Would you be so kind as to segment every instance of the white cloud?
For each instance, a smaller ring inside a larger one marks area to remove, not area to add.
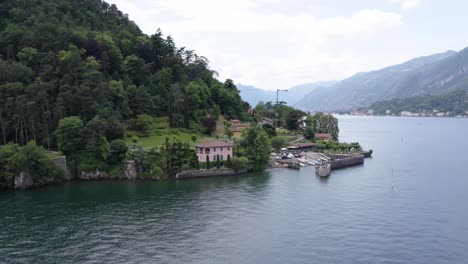
[[[394,12],[386,12],[376,9],[365,9],[347,16],[318,17],[306,12],[290,15],[279,12],[265,12],[265,6],[279,4],[281,0],[198,0],[170,0],[136,1],[114,0],[118,7],[130,16],[146,33],[150,34],[160,27],[164,33],[172,35],[178,45],[187,47],[208,58],[213,69],[219,72],[221,79],[231,78],[238,82],[249,84],[269,89],[284,88],[307,82],[343,78],[363,68],[355,54],[347,49],[345,43],[349,41],[371,38],[380,31],[393,28],[402,24],[402,15]],[[343,42],[341,50],[329,50],[328,45]]]
[[[387,0],[391,3],[399,4],[401,6],[402,10],[406,11],[410,9],[416,8],[417,7],[421,4],[421,0]]]

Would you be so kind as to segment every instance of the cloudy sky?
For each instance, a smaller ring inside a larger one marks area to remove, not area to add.
[[[414,57],[452,50],[460,50],[468,45],[468,34],[466,28],[468,24],[468,1],[460,0],[287,0],[108,0],[133,19],[145,33],[152,34],[159,28],[166,34],[171,35],[178,46],[184,46],[209,59],[211,68],[219,73],[220,79],[232,78],[237,83],[247,84],[266,89],[287,88],[296,85],[318,81],[343,79],[357,72],[373,70],[408,60]]]

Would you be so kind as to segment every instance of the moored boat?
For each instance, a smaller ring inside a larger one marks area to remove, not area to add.
[[[331,164],[329,163],[320,163],[315,165],[315,170],[316,174],[320,177],[326,177],[330,175],[331,169]]]

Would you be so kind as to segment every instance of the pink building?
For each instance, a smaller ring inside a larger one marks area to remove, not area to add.
[[[195,145],[197,157],[200,162],[206,162],[208,158],[210,162],[216,161],[218,156],[220,161],[229,160],[233,155],[233,150],[234,144],[229,142],[219,141],[208,141]]]

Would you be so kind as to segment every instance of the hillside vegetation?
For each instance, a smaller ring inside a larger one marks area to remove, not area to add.
[[[313,91],[295,105],[298,108],[307,111],[327,111],[348,110],[368,106],[375,102],[379,101],[418,96],[443,94],[459,90],[468,90],[468,48],[457,52],[449,51],[447,52],[414,59],[399,65],[389,67],[376,71],[359,73],[351,77],[339,82],[335,85],[328,88],[317,89]]]
[[[468,91],[455,91],[447,94],[439,95],[416,97],[389,100],[387,101],[380,101],[373,104],[364,110],[366,111],[372,109],[375,115],[395,114],[399,114],[403,111],[407,111],[415,113],[428,113],[433,114],[436,110],[438,112],[449,113],[450,116],[463,115],[468,111]]]
[[[133,124],[139,116],[148,115],[155,117],[167,116],[170,128],[189,128],[201,123],[206,116],[223,114],[228,118],[245,119],[248,105],[241,100],[237,89],[232,80],[221,82],[216,79],[216,73],[209,69],[207,59],[184,47],[177,47],[170,36],[164,36],[160,30],[149,36],[142,33],[138,26],[115,6],[99,0],[57,0],[51,1],[30,0],[26,1],[1,1],[0,6],[0,144],[15,143],[23,145],[32,140],[47,148],[57,147],[56,130],[61,119],[74,116],[83,121],[84,140],[77,147],[82,149],[98,145],[98,143],[123,138],[128,124]],[[75,119],[64,124],[82,125]]]

